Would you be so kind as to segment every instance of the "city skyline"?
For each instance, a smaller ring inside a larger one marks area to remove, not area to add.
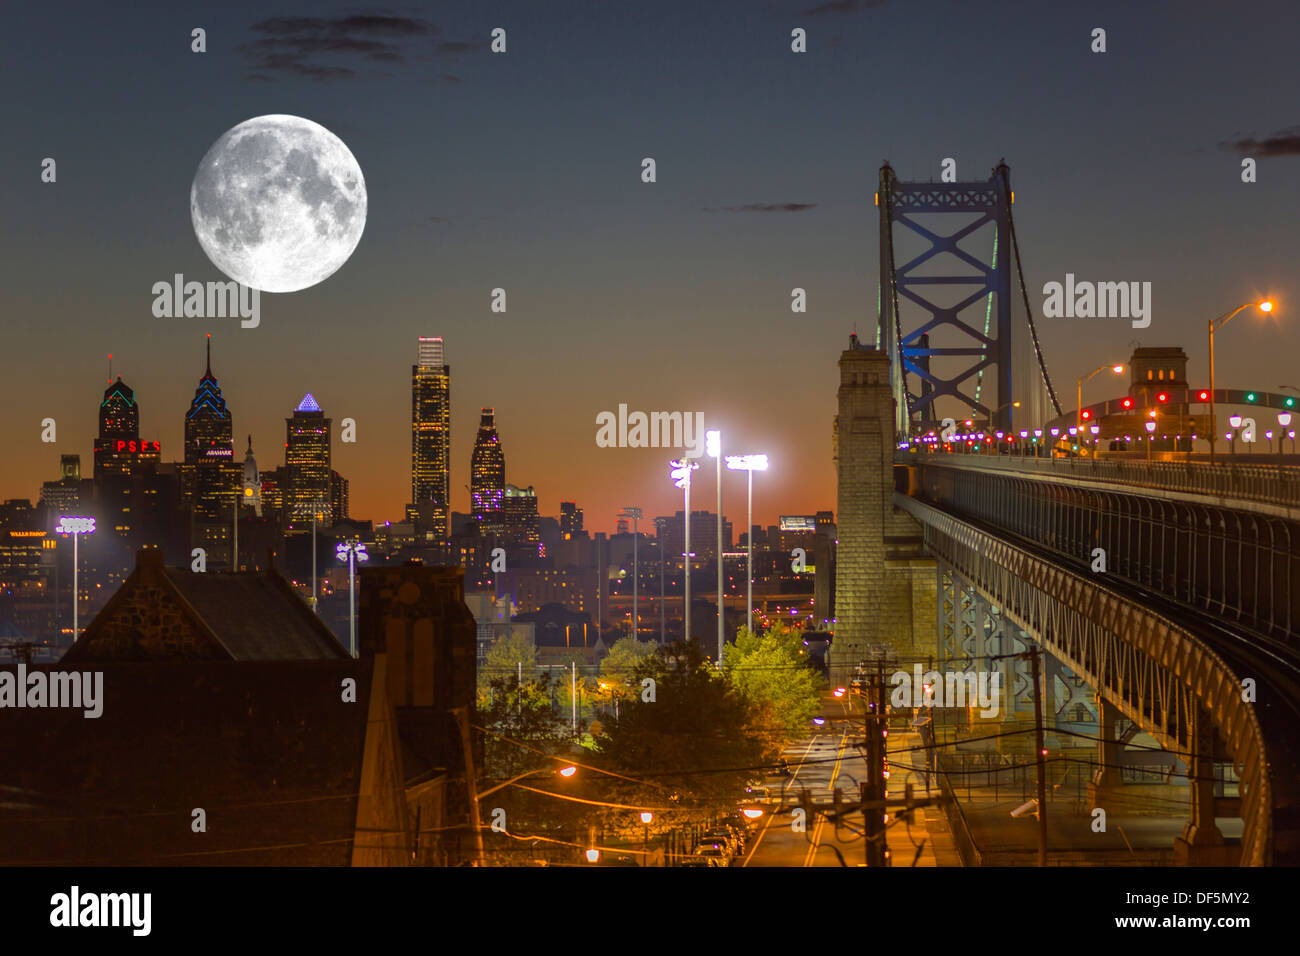
[[[927,74],[884,37],[909,34],[909,13],[896,3],[823,14],[797,2],[738,19],[731,8],[669,4],[616,19],[555,16],[508,3],[495,12],[513,39],[505,56],[486,51],[490,22],[471,6],[439,11],[435,32],[395,39],[397,61],[371,69],[342,53],[294,67],[261,68],[253,51],[276,27],[256,8],[203,11],[209,52],[193,55],[184,14],[74,7],[82,27],[67,35],[34,9],[15,11],[12,35],[30,38],[11,61],[49,77],[14,107],[15,137],[33,148],[0,156],[9,220],[6,346],[23,358],[0,385],[0,400],[25,412],[0,418],[1,498],[32,497],[68,452],[88,456],[94,428],[81,412],[112,353],[115,368],[146,399],[145,431],[171,449],[182,439],[181,423],[166,410],[192,390],[194,343],[210,331],[237,431],[269,450],[284,410],[310,390],[333,415],[357,420],[357,444],[335,446],[336,468],[351,479],[354,514],[400,521],[409,491],[408,351],[418,335],[443,335],[456,358],[457,386],[451,424],[453,477],[470,457],[478,407],[496,407],[516,480],[535,487],[545,512],[563,498],[583,501],[591,528],[610,531],[628,501],[662,514],[674,498],[663,453],[596,447],[596,415],[618,407],[701,411],[731,449],[765,451],[773,462],[754,501],[759,520],[829,508],[835,495],[829,424],[834,398],[801,385],[824,371],[850,331],[874,333],[877,277],[873,170],[887,157],[903,180],[936,179],[950,156],[961,180],[983,179],[1002,156],[1010,166],[1032,305],[1041,313],[1043,284],[1065,278],[1152,281],[1153,324],[1038,317],[1043,350],[1061,383],[1131,353],[1131,343],[1186,348],[1192,385],[1206,385],[1205,319],[1266,293],[1280,302],[1272,318],[1238,319],[1217,346],[1220,381],[1269,389],[1287,381],[1298,287],[1279,210],[1300,206],[1287,90],[1290,51],[1261,4],[1248,19],[1204,4],[1197,17],[1172,17],[1156,7],[1086,18],[1058,9],[1027,10],[995,29],[976,9],[953,9],[930,54],[949,68]],[[261,324],[152,316],[151,284],[179,273],[197,280],[217,279],[189,224],[188,186],[204,153],[227,128],[270,109],[305,115],[336,132],[356,155],[372,192],[366,232],[350,261],[317,288],[263,297]],[[113,69],[117,48],[140,44],[172,53],[127,73]],[[788,50],[791,25],[807,27],[810,53],[798,58]],[[1109,30],[1110,52],[1089,52],[1094,18]],[[863,91],[903,78],[898,97],[864,99]],[[1201,67],[1204,37],[1215,36],[1221,68]],[[1126,91],[1149,82],[1161,119]],[[98,98],[135,104],[129,112],[84,110]],[[59,160],[57,183],[40,182],[40,157]],[[170,116],[166,151],[158,153],[154,116]],[[456,132],[487,115],[493,132],[470,138]],[[462,480],[450,481],[453,510],[469,511]],[[1258,159],[1258,182],[1241,182],[1242,156]],[[984,84],[954,83],[954,70],[985,71]],[[641,183],[641,159],[658,160],[658,182]],[[808,313],[790,312],[792,288],[807,290]],[[39,422],[58,421],[58,443],[41,443]],[[507,291],[507,312],[490,311],[494,288]],[[89,70],[104,77],[91,88],[69,79]],[[72,111],[89,113],[86,127],[61,123]],[[666,76],[684,95],[662,96]],[[867,109],[871,123],[843,123]]]

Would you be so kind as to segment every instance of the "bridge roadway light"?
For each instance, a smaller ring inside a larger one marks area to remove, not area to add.
[[[96,529],[96,521],[94,517],[60,516],[59,524],[54,529],[56,533],[72,535],[74,542],[73,577],[73,643],[78,639],[79,622],[78,614],[79,598],[78,570],[79,566],[79,535],[93,533]]]
[[[747,543],[748,547],[747,564],[747,602],[746,627],[752,630],[752,618],[753,546],[752,501],[753,475],[754,471],[766,471],[768,467],[768,458],[765,453],[739,456],[726,456],[728,470],[742,470],[747,472],[748,483],[747,502]]]
[[[1124,364],[1117,363],[1109,366],[1101,366],[1084,376],[1080,377],[1077,381],[1076,412],[1076,427],[1082,427],[1082,393],[1084,383],[1100,373],[1108,370],[1115,374],[1123,374],[1125,368]]]
[[[1264,313],[1270,313],[1273,309],[1273,303],[1267,299],[1257,303],[1249,302],[1208,321],[1209,362],[1210,378],[1209,401],[1210,437],[1210,464],[1215,464],[1215,431],[1213,427],[1214,422],[1215,390],[1215,363],[1214,340],[1215,331],[1224,325],[1239,313],[1254,306]]]

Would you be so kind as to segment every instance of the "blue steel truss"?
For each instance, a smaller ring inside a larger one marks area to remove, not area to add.
[[[986,182],[942,183],[900,183],[887,162],[880,170],[878,194],[882,288],[880,299],[880,342],[891,358],[891,379],[896,401],[896,431],[903,436],[936,424],[935,401],[949,395],[1002,430],[1012,428],[1012,389],[1009,204],[1008,178],[1001,165]],[[929,247],[905,264],[895,265],[893,235],[896,225],[926,240]],[[975,257],[958,244],[991,222],[994,227],[994,253],[991,265]],[[962,274],[918,275],[918,270],[932,259],[946,252],[969,268]],[[951,213],[963,223],[950,232],[933,231],[912,217],[928,213]],[[939,305],[926,295],[929,287],[967,286],[970,290],[953,305]],[[970,360],[947,379],[931,370],[931,356],[965,356]],[[960,313],[982,300],[995,303],[983,330],[965,322]],[[904,330],[899,315],[900,295],[930,314],[917,325]],[[978,388],[985,372],[992,372],[997,399],[991,408]],[[974,395],[968,383],[976,379]]]

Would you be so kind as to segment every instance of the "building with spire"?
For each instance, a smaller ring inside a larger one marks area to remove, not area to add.
[[[251,509],[256,517],[262,517],[262,500],[261,496],[262,484],[258,467],[253,451],[251,434],[249,435],[247,449],[242,469],[241,504],[244,508]]]
[[[480,423],[472,456],[470,489],[473,515],[482,535],[489,537],[502,537],[505,531],[504,508],[505,476],[505,461],[495,423],[494,408],[482,408]]]
[[[139,522],[138,512],[143,505],[137,480],[143,476],[155,474],[160,460],[160,442],[141,440],[139,433],[139,408],[132,389],[118,376],[105,391],[99,410],[99,434],[94,443],[94,497],[100,523],[100,530],[113,533],[124,543],[132,540]]]
[[[194,546],[204,548],[208,562],[228,563],[231,558],[230,552],[236,503],[239,497],[241,469],[234,459],[232,420],[219,384],[211,369],[211,335],[207,338],[205,371],[200,380],[184,422],[184,459],[182,469],[182,497],[190,508],[192,524],[191,541]]]
[[[412,496],[408,518],[439,539],[449,535],[450,503],[450,367],[444,361],[443,338],[420,336],[417,363],[412,366],[412,441],[411,464]]]

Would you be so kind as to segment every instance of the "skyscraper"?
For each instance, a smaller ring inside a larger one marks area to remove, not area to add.
[[[560,506],[561,512],[559,522],[561,534],[565,537],[583,532],[583,510],[577,506],[575,501],[563,501]]]
[[[139,450],[139,412],[132,389],[119,377],[105,390],[99,411],[99,435],[94,444],[94,477],[98,479],[106,475],[122,475],[130,472],[130,453]]]
[[[94,442],[94,497],[101,521],[100,529],[112,532],[125,542],[132,538],[138,519],[136,504],[141,502],[143,489],[139,482],[155,472],[160,460],[160,442],[139,439],[139,409],[132,390],[119,377],[105,390],[99,413],[99,435]]]
[[[418,362],[412,368],[412,452],[411,467],[412,489],[412,510],[418,513],[425,504],[432,516],[428,521],[437,537],[446,537],[449,532],[450,500],[450,367],[444,363],[443,338],[421,336],[419,340]]]
[[[287,430],[286,447],[286,466],[288,485],[284,493],[284,507],[292,520],[309,521],[313,513],[331,513],[331,420],[327,418],[311,394],[307,393],[290,418],[286,419]]]
[[[473,514],[483,536],[502,537],[505,531],[503,504],[504,500],[505,472],[504,456],[495,424],[493,408],[481,408],[481,419],[472,456],[470,485]]]
[[[208,338],[205,373],[200,380],[184,423],[185,448],[182,475],[182,496],[191,509],[193,521],[193,544],[205,549],[209,561],[228,559],[235,503],[239,494],[240,470],[233,458],[232,416],[225,403],[220,386],[211,369],[211,342]]]
[[[522,548],[527,547],[535,556],[540,540],[540,522],[536,494],[532,487],[520,488],[512,484],[506,484],[504,491],[503,505],[505,533],[511,547]]]

